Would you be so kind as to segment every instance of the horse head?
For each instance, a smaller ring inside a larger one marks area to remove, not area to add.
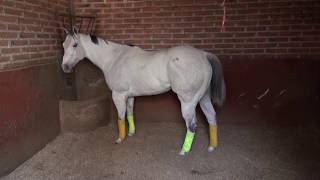
[[[64,72],[67,73],[71,73],[74,66],[81,60],[85,58],[85,51],[81,43],[80,39],[80,35],[75,27],[73,27],[73,32],[69,32],[69,31],[65,29],[66,37],[65,41],[63,43],[64,52],[62,65],[61,66]]]

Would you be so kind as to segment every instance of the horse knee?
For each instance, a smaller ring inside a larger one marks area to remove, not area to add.
[[[192,132],[194,133],[197,127],[197,123],[195,122],[189,122],[188,125],[188,129]]]
[[[196,129],[197,125],[197,121],[196,114],[195,110],[196,106],[197,103],[181,103],[181,105],[182,115],[186,123],[187,128],[189,131],[194,133]]]
[[[215,118],[213,119],[207,119],[208,124],[212,125],[216,125],[217,123]]]
[[[197,127],[197,120],[195,114],[196,113],[187,113],[189,114],[184,114],[184,118],[186,123],[186,125],[189,131],[193,132],[194,133]]]

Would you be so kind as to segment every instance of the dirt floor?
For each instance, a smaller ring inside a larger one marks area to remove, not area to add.
[[[92,132],[80,133],[69,133],[58,136],[53,142],[49,143],[46,147],[7,176],[0,180],[61,180],[70,179],[74,180],[129,179],[143,180],[148,179],[181,179],[185,180],[194,179],[266,179],[274,180],[297,179],[320,179],[320,159],[317,155],[320,151],[320,141],[315,137],[296,127],[275,127],[263,125],[253,125],[249,123],[224,123],[219,125],[219,134],[220,146],[212,153],[207,152],[208,136],[206,125],[199,125],[192,151],[185,157],[178,155],[184,137],[185,129],[182,123],[144,122],[137,122],[137,135],[128,138],[121,145],[113,144],[116,137],[115,123],[111,123],[106,127],[102,127]]]

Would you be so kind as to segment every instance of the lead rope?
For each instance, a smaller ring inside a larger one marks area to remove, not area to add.
[[[220,32],[224,32],[225,30],[225,25],[224,27],[226,18],[226,13],[225,0],[223,0],[222,4],[221,5],[222,9],[223,7],[223,15],[222,19],[221,28]]]

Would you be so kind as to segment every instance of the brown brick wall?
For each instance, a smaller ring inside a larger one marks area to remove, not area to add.
[[[58,32],[60,20],[57,15],[59,13],[66,13],[68,10],[68,0],[25,0],[21,1],[5,0],[0,0],[0,70],[5,70],[15,68],[48,63],[56,61],[60,57],[62,56],[61,45],[61,39]]]
[[[225,32],[220,32],[223,10],[221,6],[222,0],[147,0],[143,1],[131,0],[74,0],[76,14],[81,15],[97,15],[98,19],[95,28],[95,33],[107,39],[127,43],[135,44],[147,49],[157,49],[169,47],[182,44],[187,44],[216,53],[221,57],[230,58],[299,58],[318,57],[320,53],[320,1],[314,0],[226,0],[225,6],[226,10]]]

